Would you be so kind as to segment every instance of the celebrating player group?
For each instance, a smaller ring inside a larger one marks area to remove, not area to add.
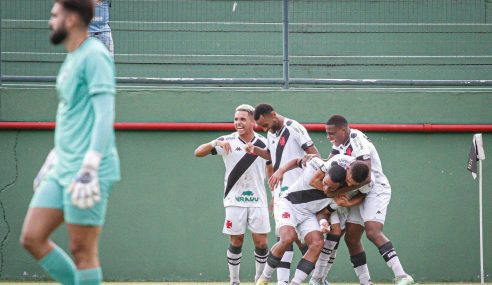
[[[378,152],[367,136],[359,130],[349,128],[347,120],[341,115],[332,115],[326,123],[327,138],[332,144],[332,151],[327,159],[322,159],[306,129],[298,122],[280,115],[270,104],[260,104],[254,107],[244,104],[236,108],[234,118],[235,132],[200,145],[195,151],[195,156],[221,155],[225,163],[224,196],[225,218],[223,232],[231,237],[227,254],[231,285],[240,284],[239,275],[243,241],[247,226],[252,233],[256,268],[255,285],[265,285],[270,283],[275,269],[277,274],[277,284],[299,285],[311,274],[309,285],[328,284],[327,277],[335,259],[339,242],[343,234],[353,267],[361,285],[372,284],[361,239],[364,230],[367,237],[378,249],[388,266],[394,273],[396,285],[414,284],[413,278],[405,272],[390,239],[382,232],[391,195],[391,187],[383,171]],[[264,185],[266,180],[272,192],[271,206],[275,220],[275,234],[278,241],[268,250],[267,235],[270,231],[266,189]],[[294,276],[290,278],[290,267],[292,260],[294,242],[303,255],[297,265]],[[267,133],[266,138],[253,131],[256,124]]]

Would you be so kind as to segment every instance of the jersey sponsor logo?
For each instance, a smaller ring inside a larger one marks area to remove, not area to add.
[[[248,190],[249,191],[243,191],[241,194],[241,196],[235,197],[236,201],[239,202],[258,202],[259,200],[259,198],[258,197],[254,197],[254,193],[253,192]]]
[[[226,220],[225,225],[227,229],[231,229],[232,227],[232,221],[230,220]]]
[[[237,151],[241,151],[242,150],[241,147],[238,146],[235,150]]]
[[[291,218],[290,217],[290,213],[288,212],[283,212],[282,214],[282,218],[285,219]]]

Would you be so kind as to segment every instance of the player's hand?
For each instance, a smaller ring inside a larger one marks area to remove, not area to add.
[[[33,187],[34,193],[38,189],[40,184],[44,178],[58,161],[58,158],[55,149],[52,149],[46,158],[41,168],[34,179],[33,183]]]
[[[221,141],[217,140],[216,144],[221,147],[224,151],[225,154],[229,154],[231,151],[231,147],[229,142],[225,141]]]
[[[251,154],[255,154],[254,151],[254,145],[250,142],[249,142],[245,145],[244,149],[246,153]]]
[[[99,183],[98,174],[98,169],[101,157],[101,155],[95,152],[90,151],[84,159],[82,166],[68,190],[69,193],[71,193],[71,200],[72,204],[82,209],[90,208],[92,207],[101,200]]]
[[[282,172],[279,168],[277,171],[275,171],[269,179],[269,186],[271,190],[273,190],[277,188],[277,186],[281,185],[283,178],[283,170]]]
[[[302,160],[302,165],[304,166],[308,165],[307,164],[312,158],[317,157],[319,156],[315,154],[305,154]]]
[[[334,199],[337,205],[343,207],[350,207],[351,205],[348,198],[345,194],[341,194],[336,196],[335,195]]]
[[[327,220],[325,219],[321,219],[319,222],[320,227],[320,231],[324,234],[324,233],[328,233],[330,230],[330,226]]]

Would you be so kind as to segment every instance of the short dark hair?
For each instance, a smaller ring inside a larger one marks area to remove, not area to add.
[[[328,174],[333,182],[338,183],[344,183],[346,178],[346,170],[342,167],[340,165],[336,164],[337,165],[333,165],[328,171]]]
[[[366,180],[369,175],[369,169],[368,165],[360,161],[357,161],[352,164],[351,169],[351,173],[352,177],[355,182],[360,183]]]
[[[69,11],[77,13],[81,18],[85,25],[88,26],[93,18],[95,11],[94,0],[54,0],[55,3],[58,3],[62,5],[64,9],[68,10]]]
[[[264,103],[260,104],[255,107],[254,115],[254,119],[257,120],[261,117],[260,116],[272,113],[274,110],[272,106],[268,104]]]
[[[334,125],[337,127],[347,127],[348,125],[346,118],[341,115],[336,114],[331,116],[326,123],[326,125]]]

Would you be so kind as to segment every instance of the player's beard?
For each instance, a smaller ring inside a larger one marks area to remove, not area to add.
[[[64,26],[61,26],[60,28],[56,30],[52,30],[52,31],[50,35],[50,41],[53,43],[51,44],[57,45],[61,43],[66,38],[68,34],[67,31]]]

